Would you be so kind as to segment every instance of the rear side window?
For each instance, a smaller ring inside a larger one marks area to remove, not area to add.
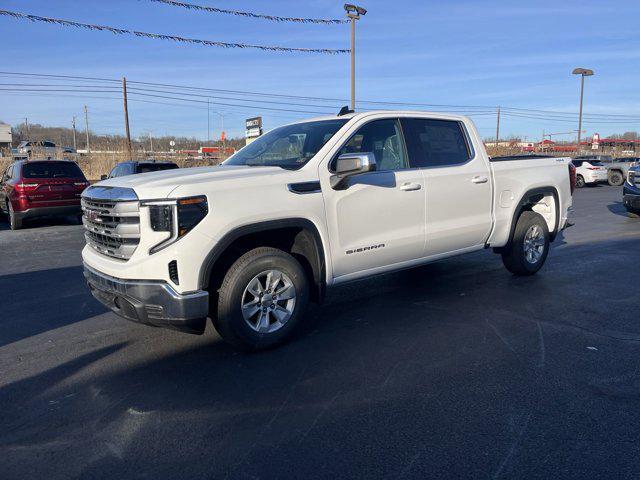
[[[463,164],[473,157],[461,124],[457,121],[439,120],[435,119],[403,118],[401,121],[409,155],[410,164],[412,168],[439,167]]]
[[[575,167],[581,167],[583,163],[583,161],[581,160],[573,160],[572,162]]]
[[[74,163],[70,162],[30,162],[23,165],[22,172],[23,178],[85,178],[79,167]]]
[[[165,170],[177,169],[179,167],[174,164],[139,164],[137,168],[137,173],[145,173],[158,171]]]

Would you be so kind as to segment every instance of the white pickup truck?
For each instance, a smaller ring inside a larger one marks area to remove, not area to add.
[[[82,199],[87,246],[83,249],[84,273],[94,297],[118,314],[135,322],[202,334],[208,317],[225,340],[242,349],[268,348],[284,342],[301,326],[308,301],[322,301],[327,287],[487,248],[500,254],[507,269],[515,275],[533,275],[545,263],[550,243],[565,226],[572,199],[569,158],[489,158],[473,123],[464,116],[420,112],[382,111],[342,114],[295,123],[272,130],[236,153],[220,166],[158,172],[110,179],[85,189]]]

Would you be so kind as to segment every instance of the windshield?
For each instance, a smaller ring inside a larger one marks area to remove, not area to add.
[[[604,166],[602,162],[598,160],[589,160],[587,161],[590,165],[595,166]]]
[[[338,119],[301,123],[280,127],[269,132],[243,148],[223,163],[223,165],[276,166],[288,169],[297,169],[305,165],[336,132],[346,123],[349,119]]]

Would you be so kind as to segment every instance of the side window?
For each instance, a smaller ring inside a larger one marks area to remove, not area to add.
[[[373,153],[376,160],[376,170],[381,171],[398,170],[408,168],[408,164],[405,152],[401,131],[397,120],[393,119],[385,119],[370,122],[361,127],[350,139],[339,152],[337,156],[347,153]]]
[[[581,160],[573,160],[573,162],[571,163],[573,163],[575,167],[581,167],[583,163],[583,161]]]
[[[412,118],[401,119],[411,166],[420,168],[429,167],[441,167],[466,163],[472,156],[462,125],[458,121]]]
[[[118,177],[120,174],[121,167],[119,166],[115,166],[109,174],[108,177],[111,178]]]

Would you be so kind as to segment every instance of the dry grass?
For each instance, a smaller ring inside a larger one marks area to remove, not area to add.
[[[63,158],[76,161],[84,173],[86,178],[94,181],[100,179],[102,175],[106,175],[114,168],[116,164],[124,161],[128,159],[126,153],[120,152],[109,152],[107,153],[93,153],[81,156],[65,154],[65,155],[56,155],[56,158]],[[181,168],[205,166],[209,166],[219,164],[221,160],[211,158],[209,159],[196,159],[192,157],[182,156],[156,156],[152,157],[159,161],[169,160],[175,163]],[[0,157],[0,172],[3,172],[11,162],[11,157]],[[43,156],[39,156],[35,153],[34,158],[42,158]]]

